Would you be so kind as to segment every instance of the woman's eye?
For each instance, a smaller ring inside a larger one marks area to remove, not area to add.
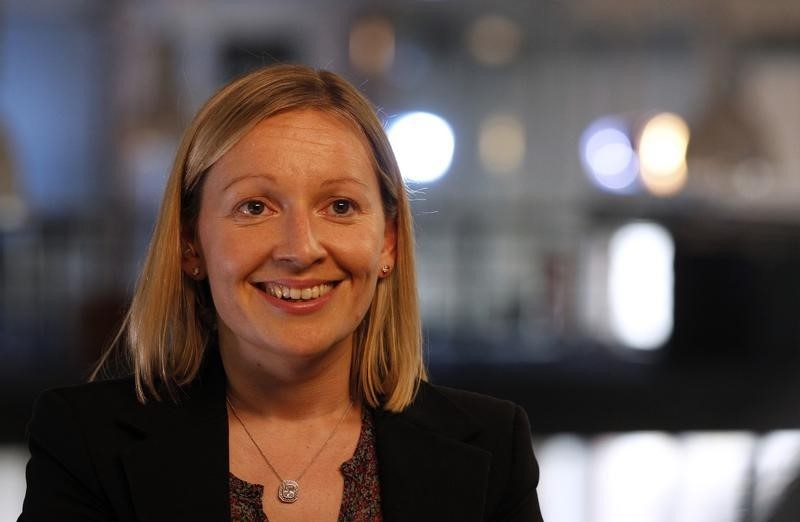
[[[331,209],[335,215],[345,215],[351,212],[353,208],[353,203],[346,199],[339,199],[334,201],[331,205]]]
[[[255,216],[260,215],[264,212],[266,208],[265,204],[259,201],[254,200],[252,201],[248,201],[242,204],[238,209],[241,213],[248,215],[253,215]]]

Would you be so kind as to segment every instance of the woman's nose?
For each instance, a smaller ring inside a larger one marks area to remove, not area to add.
[[[324,258],[326,253],[320,242],[312,222],[313,218],[304,212],[290,211],[284,214],[279,232],[279,237],[273,255],[278,262],[289,265],[298,270],[311,266]]]

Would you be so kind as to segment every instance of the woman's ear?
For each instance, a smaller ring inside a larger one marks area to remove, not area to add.
[[[397,227],[396,220],[386,221],[384,233],[384,242],[380,257],[380,277],[387,277],[391,272],[395,265],[396,261],[397,235]]]
[[[190,277],[196,280],[200,280],[206,277],[205,267],[202,257],[194,239],[183,238],[181,242],[181,262],[183,271]]]

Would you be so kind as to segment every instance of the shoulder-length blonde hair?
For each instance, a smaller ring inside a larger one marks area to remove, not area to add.
[[[213,325],[214,310],[206,280],[196,281],[183,273],[181,239],[194,230],[198,215],[203,181],[210,168],[257,123],[278,113],[295,109],[312,108],[327,111],[343,118],[366,137],[371,150],[386,218],[395,222],[397,231],[396,264],[389,277],[379,279],[375,295],[368,312],[356,331],[351,370],[351,392],[372,406],[400,412],[413,400],[420,380],[426,380],[415,277],[413,226],[408,196],[386,134],[371,105],[353,86],[336,74],[295,65],[280,65],[259,69],[226,85],[207,101],[184,134],[167,184],[159,216],[132,302],[115,344],[125,339],[127,359],[133,370],[138,398],[144,402],[149,395],[160,400],[159,385],[165,386],[169,393],[195,379],[208,346],[216,334]],[[99,367],[108,361],[105,356]]]

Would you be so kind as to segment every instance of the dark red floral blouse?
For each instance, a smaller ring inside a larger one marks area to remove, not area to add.
[[[371,411],[364,407],[362,415],[362,425],[358,443],[353,456],[340,467],[344,480],[344,490],[338,520],[342,522],[380,522],[382,518],[380,503],[380,492],[377,456],[375,444],[374,426]],[[268,518],[263,510],[262,499],[264,487],[259,484],[252,484],[240,479],[231,473],[229,477],[229,489],[231,516],[231,522],[268,522]]]

